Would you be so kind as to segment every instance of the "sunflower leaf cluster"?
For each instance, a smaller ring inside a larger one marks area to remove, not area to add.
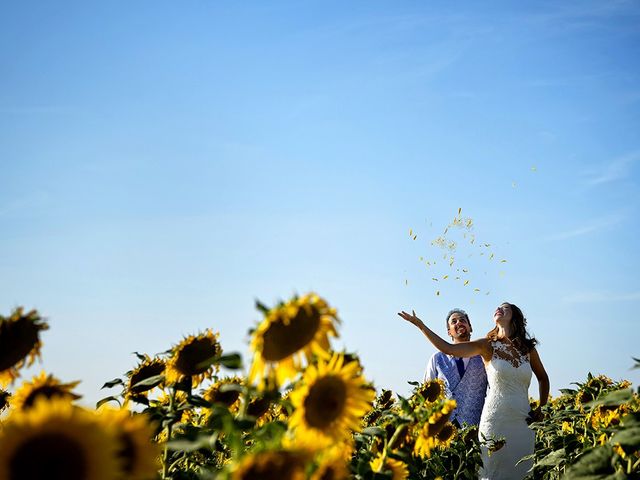
[[[577,389],[561,389],[562,394],[543,407],[544,419],[531,425],[536,432],[536,447],[534,455],[533,477],[542,479],[583,478],[595,474],[613,478],[640,478],[640,396],[631,389],[628,380],[615,381],[603,375],[595,376],[589,373],[585,382],[576,382]]]

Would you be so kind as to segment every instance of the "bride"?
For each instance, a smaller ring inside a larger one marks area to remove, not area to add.
[[[532,373],[536,376],[539,387],[540,407],[547,403],[549,392],[549,379],[535,347],[537,341],[526,332],[526,321],[520,309],[515,305],[503,302],[494,313],[495,328],[489,332],[485,338],[473,341],[454,344],[449,343],[433,332],[415,315],[403,311],[399,313],[402,318],[417,326],[437,349],[447,354],[459,357],[470,357],[478,354],[483,358],[489,385],[481,417],[479,428],[481,439],[496,440],[504,439],[506,443],[503,447],[491,453],[483,446],[483,465],[480,474],[481,480],[511,480],[524,478],[532,465],[531,461],[522,462],[516,465],[521,458],[534,452],[535,433],[528,428],[528,423],[541,419],[540,408],[530,410],[528,394]]]

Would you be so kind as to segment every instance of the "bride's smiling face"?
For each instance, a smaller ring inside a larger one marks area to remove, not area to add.
[[[512,317],[512,310],[510,304],[506,303],[503,303],[495,310],[494,315],[494,321],[499,325],[505,327],[510,324]]]

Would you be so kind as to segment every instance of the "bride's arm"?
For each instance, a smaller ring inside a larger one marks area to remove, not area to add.
[[[530,352],[530,365],[538,381],[539,387],[539,393],[540,407],[546,404],[548,400],[550,385],[549,378],[536,349],[532,348]]]
[[[469,357],[477,355],[481,355],[487,362],[491,357],[492,353],[490,344],[486,339],[482,339],[474,341],[464,342],[453,344],[446,341],[426,326],[423,321],[416,316],[414,311],[412,314],[403,311],[397,314],[404,319],[418,327],[427,338],[434,346],[435,348],[444,353],[458,357]]]

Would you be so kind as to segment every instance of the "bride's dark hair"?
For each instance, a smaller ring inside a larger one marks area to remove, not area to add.
[[[527,321],[521,309],[515,305],[508,302],[503,302],[503,304],[508,304],[512,311],[512,319],[513,331],[509,338],[517,348],[521,350],[523,353],[527,353],[539,343],[535,338],[530,336],[526,329],[526,325]],[[498,336],[498,327],[497,325],[487,334],[487,338],[493,341],[497,340]]]

